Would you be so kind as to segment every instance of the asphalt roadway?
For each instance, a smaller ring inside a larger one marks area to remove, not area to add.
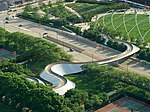
[[[119,53],[119,52],[110,48],[104,47],[100,45],[100,47],[94,47],[97,45],[92,45],[88,43],[85,43],[81,42],[77,39],[78,37],[77,35],[76,38],[71,39],[67,36],[69,35],[63,35],[52,30],[48,27],[35,23],[22,19],[15,17],[13,19],[12,15],[13,16],[18,12],[11,12],[8,16],[6,12],[2,12],[0,15],[0,26],[5,28],[6,29],[11,32],[22,32],[26,34],[32,35],[37,37],[42,38],[44,32],[45,33],[46,33],[53,38],[57,39],[57,41],[61,41],[65,43],[63,44],[67,44],[67,43],[72,45],[72,49],[74,47],[80,48],[78,49],[82,49],[85,51],[81,52],[73,51],[74,52],[69,51],[69,48],[65,47],[66,46],[62,44],[58,46],[64,47],[63,48],[64,50],[73,56],[74,61],[79,61],[81,62],[98,60],[107,58],[115,55]],[[119,68],[124,69],[122,70],[130,71],[138,73],[147,77],[150,77],[150,65],[147,64],[138,60],[136,60],[132,58],[133,59],[128,59],[128,60],[121,64]],[[5,20],[6,16],[7,18],[9,15],[9,20]],[[21,9],[18,9],[16,10],[20,12]],[[19,27],[19,25],[22,25],[22,27]],[[5,23],[7,21],[10,23]],[[60,42],[55,42],[56,44]]]

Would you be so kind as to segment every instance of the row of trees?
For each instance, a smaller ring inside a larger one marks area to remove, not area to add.
[[[113,0],[112,1],[106,0],[102,1],[92,0],[78,0],[75,2],[82,3],[86,3],[95,4],[106,5],[111,4],[116,2]]]
[[[145,48],[141,50],[137,56],[139,59],[145,60],[149,62],[150,62],[150,48]]]
[[[97,41],[96,42],[104,45],[105,41],[105,39],[101,36],[99,31],[90,29],[85,31],[84,32],[83,36],[93,41]],[[122,52],[126,50],[127,48],[124,44],[120,43],[118,43],[118,42],[113,40],[109,40],[107,43],[108,46],[117,50],[121,51]]]
[[[108,46],[112,48],[122,52],[126,50],[127,48],[127,46],[122,43],[118,43],[117,41],[109,40],[107,43]]]
[[[85,30],[83,34],[84,37],[89,39],[93,41],[96,41],[97,43],[104,44],[105,40],[103,37],[101,37],[100,33],[95,31],[96,30],[94,30],[88,29],[90,30]]]
[[[33,76],[33,74],[29,69],[22,65],[17,64],[16,65],[15,60],[3,60],[1,61],[0,62],[0,71],[5,72],[12,72],[17,74],[18,75],[27,76],[25,75],[32,76]]]
[[[150,4],[149,0],[129,0],[131,1],[139,3],[146,5],[150,5]]]
[[[104,5],[111,4],[117,2],[114,0],[111,1],[107,0],[103,1],[89,0],[78,0],[75,2],[80,3],[86,3],[97,4]],[[65,2],[73,2],[73,0],[65,0]]]
[[[51,43],[48,41],[42,40],[44,39],[34,37],[29,35],[26,35],[22,33],[17,32],[13,33],[10,33],[4,30],[5,29],[0,29],[0,46],[4,48],[5,49],[12,51],[16,51],[17,54],[16,59],[17,62],[28,61],[26,64],[28,64],[28,67],[35,68],[35,67],[43,69],[47,64],[55,62],[58,62],[62,60],[66,61],[70,61],[71,60],[71,56],[64,52],[63,49],[62,49],[55,44]]]

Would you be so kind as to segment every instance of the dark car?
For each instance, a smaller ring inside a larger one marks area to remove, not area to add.
[[[7,21],[4,23],[8,24],[10,22]]]
[[[18,27],[22,27],[21,23]]]
[[[14,16],[18,17],[21,17],[21,13],[18,13]]]
[[[72,52],[75,50],[71,48],[70,47],[69,51]]]
[[[8,9],[8,12],[12,12],[11,8],[9,11]]]
[[[6,16],[5,20],[9,20],[8,16],[7,18]]]

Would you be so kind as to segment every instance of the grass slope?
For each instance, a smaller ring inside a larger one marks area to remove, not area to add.
[[[112,32],[116,31],[121,37],[127,37],[129,40],[134,41],[139,38],[141,41],[143,37],[145,42],[150,42],[150,23],[148,15],[144,15],[126,14],[125,16],[122,14],[115,14],[113,15],[111,14],[104,17],[101,17],[99,20],[99,24],[103,27],[108,28],[106,29]]]

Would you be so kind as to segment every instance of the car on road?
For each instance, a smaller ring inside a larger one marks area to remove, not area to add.
[[[23,14],[19,13],[18,13],[14,16],[19,17]]]
[[[4,23],[8,24],[10,22],[7,21]]]
[[[43,33],[43,37],[47,37],[48,35],[48,33]]]
[[[21,23],[18,27],[22,27]]]
[[[8,9],[8,12],[12,12],[11,8],[9,11]]]
[[[8,16],[7,18],[6,16],[5,20],[9,20]]]
[[[70,49],[69,47],[69,51],[72,52],[75,50],[71,48]]]

